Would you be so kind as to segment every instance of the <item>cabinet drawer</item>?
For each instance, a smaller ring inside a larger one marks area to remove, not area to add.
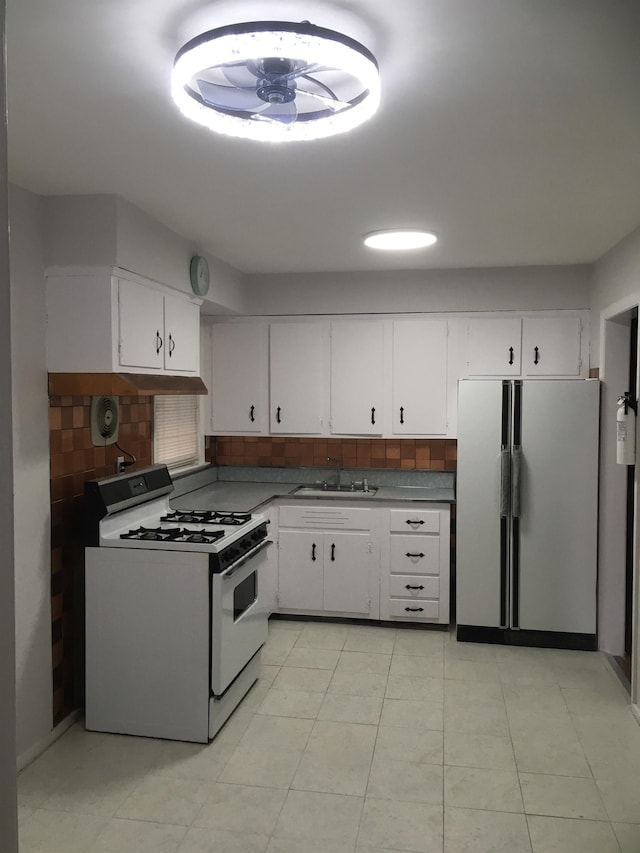
[[[389,592],[391,596],[398,597],[416,599],[433,599],[439,597],[439,578],[410,575],[396,575],[390,577]]]
[[[279,523],[281,527],[324,529],[370,530],[370,510],[365,508],[355,508],[323,505],[310,507],[294,506],[284,506],[280,507]]]
[[[392,574],[415,574],[440,575],[440,536],[407,536],[395,535],[390,537],[390,570]]]
[[[439,615],[439,602],[430,600],[418,601],[411,599],[391,599],[389,603],[389,613],[390,617],[409,619],[437,619]]]
[[[391,532],[406,533],[439,533],[440,527],[440,510],[411,510],[403,509],[401,510],[390,510],[390,528]]]

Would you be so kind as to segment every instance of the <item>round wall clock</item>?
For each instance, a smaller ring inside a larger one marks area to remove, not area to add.
[[[194,293],[200,296],[205,296],[209,289],[210,280],[209,267],[208,262],[204,256],[194,255],[191,260],[190,265],[190,281]]]

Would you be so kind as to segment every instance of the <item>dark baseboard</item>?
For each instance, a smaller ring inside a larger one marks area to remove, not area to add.
[[[456,638],[460,641],[532,647],[566,649],[590,651],[597,651],[597,639],[595,634],[590,634],[529,630],[517,630],[478,626],[458,625]]]

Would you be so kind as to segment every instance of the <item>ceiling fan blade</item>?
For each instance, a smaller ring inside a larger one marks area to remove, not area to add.
[[[290,124],[296,121],[297,115],[297,108],[294,100],[287,103],[277,104],[268,104],[266,108],[255,112],[252,118],[257,120],[274,122],[282,124]]]
[[[335,112],[349,107],[350,104],[331,97],[303,89],[298,86],[296,90],[297,95],[302,95],[313,98],[323,103]]]
[[[244,62],[228,63],[219,66],[219,68],[226,79],[234,86],[245,88],[255,88],[257,84],[258,75]]]
[[[282,75],[283,79],[291,80],[300,77],[305,77],[311,73],[318,73],[329,69],[325,66],[321,66],[316,63],[307,64],[294,69],[287,74]]]
[[[220,107],[226,109],[242,111],[252,111],[259,107],[264,106],[264,101],[258,97],[254,88],[248,89],[239,89],[232,86],[223,86],[199,79],[197,83],[200,93],[205,102],[214,107]]]

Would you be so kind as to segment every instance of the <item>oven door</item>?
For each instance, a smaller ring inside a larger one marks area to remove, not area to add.
[[[273,542],[266,540],[221,573],[212,575],[212,675],[212,689],[215,697],[222,694],[266,641],[268,629],[268,615],[262,597],[263,572],[266,567],[267,556],[266,550]]]

